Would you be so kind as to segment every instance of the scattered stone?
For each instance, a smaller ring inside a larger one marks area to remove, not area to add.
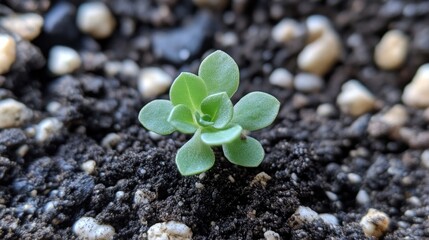
[[[429,148],[429,131],[423,131],[409,128],[405,127],[403,127],[399,129],[399,137],[412,148],[417,148],[415,149],[424,148]]]
[[[213,31],[211,31],[213,24],[212,20],[208,14],[198,14],[191,22],[191,23],[182,27],[167,31],[159,31],[154,33],[152,41],[153,51],[156,57],[164,59],[175,64],[180,64],[189,59],[196,56],[199,53],[203,46],[205,39],[211,37]],[[170,40],[174,38],[174,42]]]
[[[300,73],[295,76],[294,81],[294,86],[296,90],[306,93],[318,92],[323,88],[324,84],[323,80],[318,76],[312,74],[306,73]]]
[[[144,189],[138,189],[135,193],[134,195],[134,199],[133,200],[135,205],[142,204],[147,204],[153,201],[157,198],[157,194],[154,192]]]
[[[325,223],[329,225],[339,225],[339,221],[337,217],[331,214],[325,213],[321,214],[319,214],[319,216],[322,220]]]
[[[356,197],[356,202],[361,205],[363,206],[367,206],[370,202],[370,198],[367,192],[366,191],[361,189],[358,193]]]
[[[429,169],[429,149],[428,149],[424,151],[423,152],[421,155],[421,160],[422,166],[426,168],[427,169]]]
[[[89,160],[84,162],[81,164],[81,169],[88,174],[91,175],[95,172],[96,164],[97,163],[93,160]]]
[[[23,104],[13,99],[8,98],[10,99],[0,100],[0,129],[5,128],[20,127],[25,121],[29,120],[32,116],[32,111],[29,109]]]
[[[107,61],[104,65],[104,72],[107,76],[112,77],[120,73],[122,67],[122,63],[119,61]]]
[[[138,89],[141,94],[144,98],[153,98],[165,92],[169,88],[173,81],[172,77],[166,72],[160,68],[153,67],[149,67],[141,70],[138,80]]]
[[[72,3],[61,1],[51,7],[49,11],[46,13],[43,27],[44,33],[56,39],[56,43],[65,41],[70,42],[76,40],[79,35],[79,32],[75,24],[75,16],[76,8]]]
[[[402,101],[407,105],[414,107],[421,108],[425,108],[429,107],[429,63],[427,63],[421,66],[420,66],[412,80],[405,88],[402,97]]]
[[[116,26],[116,21],[110,10],[104,3],[100,2],[88,2],[80,5],[77,12],[76,23],[80,31],[88,34],[97,39],[102,39],[106,38],[110,36],[114,30]]]
[[[359,174],[353,173],[348,173],[347,176],[348,180],[352,183],[354,184],[358,184],[361,183],[362,179],[361,176],[357,175]]]
[[[192,239],[193,234],[190,228],[184,224],[176,221],[167,221],[169,222],[158,223],[150,227],[148,231],[148,240],[174,239],[175,240],[188,240]]]
[[[380,117],[380,120],[390,126],[395,127],[399,127],[404,125],[408,120],[408,113],[406,109],[403,105],[399,104],[396,104]]]
[[[151,131],[149,131],[149,136],[151,139],[156,141],[161,139],[162,137],[162,135],[156,133]]]
[[[227,32],[223,33],[221,32],[217,32],[215,36],[217,42],[218,42],[224,47],[230,47],[235,46],[238,42],[239,40],[237,34],[234,32]]]
[[[7,16],[0,19],[0,24],[5,28],[17,34],[26,40],[30,41],[36,38],[41,32],[42,27],[44,22],[43,17],[38,14],[34,13],[28,13],[24,14],[20,14]]]
[[[272,179],[272,177],[268,175],[268,174],[264,172],[260,172],[254,177],[250,184],[252,186],[260,185],[261,186],[265,188],[267,184],[268,181]]]
[[[264,233],[265,240],[281,240],[281,238],[279,234],[271,230],[269,230],[265,232]]]
[[[375,98],[369,90],[359,82],[356,80],[350,80],[342,85],[342,90],[337,98],[337,103],[343,113],[352,115],[356,117],[366,113],[374,109],[375,105]]]
[[[74,224],[72,228],[73,233],[77,235],[79,238],[89,240],[109,240],[113,239],[115,233],[115,229],[112,226],[99,224],[94,218],[90,217],[82,217],[76,222]]]
[[[134,78],[138,76],[140,69],[136,62],[130,59],[125,59],[122,63],[122,67],[120,71],[120,75],[127,78]]]
[[[36,131],[35,138],[37,142],[42,143],[47,141],[58,135],[63,126],[62,122],[56,118],[47,118],[43,120],[36,126]]]
[[[68,47],[62,46],[55,46],[50,50],[48,62],[48,67],[51,72],[57,75],[63,75],[68,74],[73,72],[79,68],[81,64],[81,60],[79,54],[73,49]]]
[[[269,77],[269,82],[273,85],[289,89],[293,87],[293,76],[287,69],[283,68],[278,68],[274,70]]]
[[[201,182],[196,182],[195,185],[196,188],[199,189],[203,189],[204,188],[204,184],[200,183]]]
[[[120,142],[121,138],[118,134],[114,133],[109,133],[102,139],[101,144],[104,147],[110,149],[114,147]]]
[[[18,128],[14,128],[10,129],[0,130],[0,145],[3,145],[7,147],[12,147],[23,144],[26,141],[27,137],[24,132],[24,131]]]
[[[378,210],[371,208],[370,208],[365,216],[361,219],[360,224],[361,225],[365,235],[368,237],[373,237],[378,238],[383,236],[387,231],[389,227],[390,221],[390,220],[387,214]]]
[[[306,223],[309,223],[319,218],[318,213],[312,210],[311,208],[303,206],[299,206],[297,210],[295,212],[288,220],[288,225],[293,228],[295,228],[301,226]]]
[[[301,37],[305,34],[305,30],[303,26],[293,19],[288,19],[288,18],[282,20],[273,27],[271,34],[272,38],[277,42],[282,43],[286,43],[294,39]]]
[[[336,110],[334,106],[332,104],[328,103],[324,103],[324,104],[319,105],[316,111],[317,111],[317,114],[322,117],[331,117],[335,115],[336,114]]]
[[[215,10],[221,10],[225,8],[228,4],[231,1],[227,0],[193,0],[193,3],[199,7],[203,8],[207,8]]]
[[[3,74],[8,72],[15,61],[16,59],[16,43],[14,39],[10,36],[6,34],[1,34],[0,32],[0,74]]]
[[[376,45],[374,55],[374,60],[378,67],[385,70],[392,70],[397,68],[401,66],[405,60],[407,55],[408,50],[409,40],[405,34],[399,30],[390,30],[383,36],[380,42]]]
[[[327,32],[332,31],[333,31],[331,24],[328,18],[324,16],[320,15],[312,15],[307,18],[306,23],[308,34],[308,42],[312,42],[320,37]]]
[[[337,194],[334,193],[330,191],[325,191],[326,196],[332,201],[337,201],[338,199],[338,198]]]

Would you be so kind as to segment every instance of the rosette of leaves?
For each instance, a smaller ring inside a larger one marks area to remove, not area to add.
[[[192,138],[178,150],[175,160],[179,171],[182,175],[194,175],[208,170],[215,164],[215,157],[212,146],[221,146],[225,157],[233,164],[246,167],[256,167],[261,163],[265,155],[263,147],[257,140],[247,135],[248,132],[263,128],[271,124],[275,119],[279,111],[280,103],[275,97],[263,92],[251,92],[239,100],[234,106],[230,99],[239,87],[239,68],[233,59],[223,51],[216,51],[203,60],[200,66],[198,75],[186,72],[181,73],[174,81],[169,92],[170,100],[154,100],[143,107],[139,114],[139,120],[145,128],[159,134],[164,135],[177,131],[187,134],[193,134]]]

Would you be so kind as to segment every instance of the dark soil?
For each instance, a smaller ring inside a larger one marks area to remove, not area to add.
[[[182,222],[191,228],[195,239],[262,239],[267,230],[275,231],[284,239],[366,239],[359,222],[370,207],[390,215],[391,226],[383,239],[429,239],[429,170],[421,166],[420,156],[429,143],[413,146],[390,137],[371,137],[367,131],[369,119],[375,112],[355,119],[338,112],[329,119],[316,115],[317,106],[322,103],[334,104],[342,83],[350,79],[358,79],[372,91],[383,106],[387,107],[399,103],[403,88],[412,78],[417,68],[429,60],[429,18],[429,1],[339,1],[335,0],[317,1],[257,1],[233,0],[223,11],[205,11],[194,6],[191,1],[147,0],[105,0],[118,20],[118,28],[108,40],[97,41],[80,33],[74,25],[74,16],[64,18],[61,29],[46,30],[35,40],[17,45],[20,57],[10,72],[0,78],[0,99],[15,98],[36,112],[32,121],[20,128],[0,130],[0,239],[77,239],[71,230],[73,223],[83,216],[95,217],[100,223],[112,225],[116,232],[115,239],[140,239],[152,224],[172,220]],[[147,101],[142,98],[136,87],[136,79],[123,76],[107,77],[103,71],[104,62],[99,63],[83,56],[84,66],[75,74],[59,78],[49,74],[44,64],[50,48],[57,44],[71,46],[87,57],[102,52],[111,60],[133,59],[140,67],[159,66],[176,76],[182,71],[196,72],[202,58],[215,49],[221,49],[229,53],[240,65],[241,85],[233,100],[237,100],[247,92],[261,90],[276,96],[282,103],[281,111],[273,126],[251,134],[261,141],[266,151],[266,158],[259,168],[244,168],[231,165],[218,150],[216,166],[204,175],[183,178],[178,172],[174,160],[177,151],[190,137],[176,133],[153,140],[137,120],[138,111]],[[267,79],[273,68],[284,67],[297,74],[296,56],[305,45],[296,42],[286,46],[273,42],[270,29],[285,16],[301,21],[314,13],[329,17],[340,36],[345,50],[342,60],[325,76],[326,88],[319,94],[302,94],[270,85]],[[400,29],[410,36],[411,43],[408,61],[398,71],[381,71],[372,63],[374,46],[388,29]],[[37,12],[46,16],[58,2],[53,0],[2,0],[1,15],[10,14],[7,8],[17,12]],[[332,227],[318,220],[296,227],[287,222],[298,206],[307,206],[319,213],[330,213],[338,218],[340,225]],[[65,125],[59,135],[41,145],[28,133],[28,129],[47,117],[56,117]],[[406,125],[418,132],[429,130],[421,110],[408,108],[411,118]],[[134,193],[139,189],[154,195],[149,203],[133,204]],[[234,32],[239,39],[233,46],[225,46],[217,36],[226,32]],[[119,134],[120,142],[110,148],[100,144],[109,132]],[[81,164],[89,160],[96,161],[96,172],[89,176],[81,168]],[[255,176],[262,171],[272,177],[265,186],[252,182]],[[359,205],[355,197],[361,189],[369,194],[369,204]],[[360,46],[350,47],[346,42],[354,33],[363,37]],[[49,112],[46,106],[53,101],[61,103],[60,111]],[[185,60],[178,55],[182,48],[189,48],[189,58]],[[362,177],[361,182],[351,182],[348,177],[349,172]],[[135,32],[127,29],[130,20],[136,24]],[[162,5],[170,11],[163,15],[157,12]],[[25,144],[29,151],[24,155],[18,153]],[[78,6],[81,1],[73,0],[71,6]],[[46,211],[46,203],[56,206]],[[198,33],[189,39],[189,31]],[[409,201],[412,196],[420,201]]]

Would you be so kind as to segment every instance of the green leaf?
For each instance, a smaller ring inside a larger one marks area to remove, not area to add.
[[[176,163],[180,173],[185,176],[197,174],[204,172],[210,169],[214,164],[215,160],[215,156],[211,147],[202,142],[200,136],[200,131],[197,131],[191,139],[184,145],[179,149],[176,158]]]
[[[216,93],[222,92],[226,92],[230,98],[235,93],[238,88],[239,82],[239,69],[235,61],[226,53],[222,51],[218,50],[206,57],[202,62],[200,66],[198,75],[203,79],[207,87],[209,95]]]
[[[205,114],[211,116],[211,121],[214,122],[213,127],[218,128],[223,128],[229,123],[232,118],[233,114],[233,105],[225,91],[221,93],[218,93],[210,95],[203,100],[201,104],[201,111]]]
[[[247,136],[244,140],[240,138],[236,139],[232,142],[222,145],[223,151],[226,158],[232,163],[240,166],[249,167],[256,167],[260,165],[264,158],[265,153],[263,148],[259,142],[255,139]]]
[[[205,143],[209,145],[221,145],[227,143],[228,143],[239,137],[242,131],[242,127],[238,125],[234,125],[229,128],[220,130],[211,128],[204,129],[202,134],[201,135],[201,140]]]
[[[196,119],[199,125],[203,127],[205,127],[210,126],[214,124],[211,120],[211,117],[209,115],[205,114],[201,115],[197,112],[195,112]]]
[[[143,107],[140,112],[138,118],[142,125],[149,130],[162,135],[166,135],[171,133],[176,130],[167,120],[173,107],[172,103],[167,100],[154,100]]]
[[[193,111],[200,111],[200,105],[202,101],[207,95],[207,90],[206,86],[204,82],[200,77],[195,75],[191,73],[184,72],[179,75],[175,80],[172,85],[170,91],[170,99],[174,106],[181,104],[183,104]]]
[[[251,131],[260,129],[265,127],[271,124],[275,119],[279,111],[280,106],[280,102],[274,97],[268,94],[261,92],[252,92],[240,99],[234,107],[234,113],[233,118],[231,122],[236,123],[240,125],[245,129]]]
[[[191,110],[183,104],[179,104],[173,108],[169,116],[168,121],[171,125],[175,127],[180,132],[189,134],[194,133],[197,129],[199,127],[195,124]]]

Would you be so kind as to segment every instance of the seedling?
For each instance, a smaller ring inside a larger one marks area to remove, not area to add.
[[[225,157],[234,164],[246,167],[256,167],[262,162],[265,153],[260,143],[255,139],[247,135],[251,131],[263,128],[271,124],[275,119],[279,111],[280,103],[274,96],[261,92],[252,92],[246,95],[233,106],[230,99],[239,87],[239,70],[237,64],[229,55],[222,51],[216,51],[203,60],[199,69],[198,76],[191,73],[183,72],[174,81],[169,92],[170,100],[154,100],[143,107],[139,114],[139,120],[145,128],[162,135],[170,134],[176,130],[186,134],[193,134],[192,138],[178,150],[175,160],[179,171],[183,175],[192,175],[207,171],[214,165],[215,157],[212,146],[222,146]]]

